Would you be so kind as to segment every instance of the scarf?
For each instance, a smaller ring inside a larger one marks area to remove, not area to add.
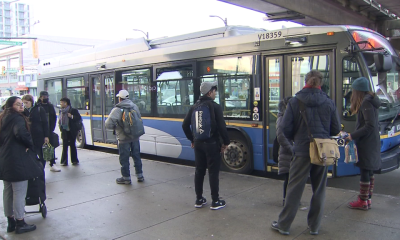
[[[60,109],[59,112],[60,119],[59,124],[61,125],[62,129],[69,131],[69,120],[68,113],[71,107],[69,105],[68,107]]]
[[[312,88],[316,88],[320,90],[321,90],[321,86],[317,87],[316,87],[309,85],[306,84],[303,88],[303,89]]]

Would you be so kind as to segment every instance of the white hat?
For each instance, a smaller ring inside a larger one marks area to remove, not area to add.
[[[129,93],[128,91],[123,89],[124,90],[120,90],[118,94],[117,93],[116,97],[121,97],[119,98],[125,99],[129,98]]]

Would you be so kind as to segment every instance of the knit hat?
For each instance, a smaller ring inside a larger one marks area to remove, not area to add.
[[[46,91],[41,91],[40,93],[40,97],[45,96],[49,96],[48,92]]]
[[[352,84],[352,88],[355,90],[363,92],[367,92],[370,91],[370,86],[369,88],[370,83],[368,79],[364,77],[360,77],[355,80],[354,81]]]
[[[200,92],[204,95],[205,95],[213,88],[211,87],[215,87],[217,86],[217,82],[203,82],[200,87]]]

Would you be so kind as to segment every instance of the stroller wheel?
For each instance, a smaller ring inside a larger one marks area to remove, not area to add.
[[[46,218],[47,214],[47,208],[45,204],[43,204],[43,206],[41,208],[42,217],[45,218]]]

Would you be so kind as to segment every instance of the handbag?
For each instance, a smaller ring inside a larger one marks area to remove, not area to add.
[[[306,115],[306,110],[303,102],[298,99],[300,108],[300,112],[307,127],[308,135],[310,142],[310,154],[311,164],[322,166],[329,166],[335,164],[338,159],[340,158],[340,154],[338,145],[336,140],[330,139],[314,138],[310,131]]]
[[[43,154],[43,159],[46,161],[50,161],[55,159],[55,150],[53,146],[52,148],[52,145],[48,143],[46,144],[47,143],[43,144],[42,148]]]

